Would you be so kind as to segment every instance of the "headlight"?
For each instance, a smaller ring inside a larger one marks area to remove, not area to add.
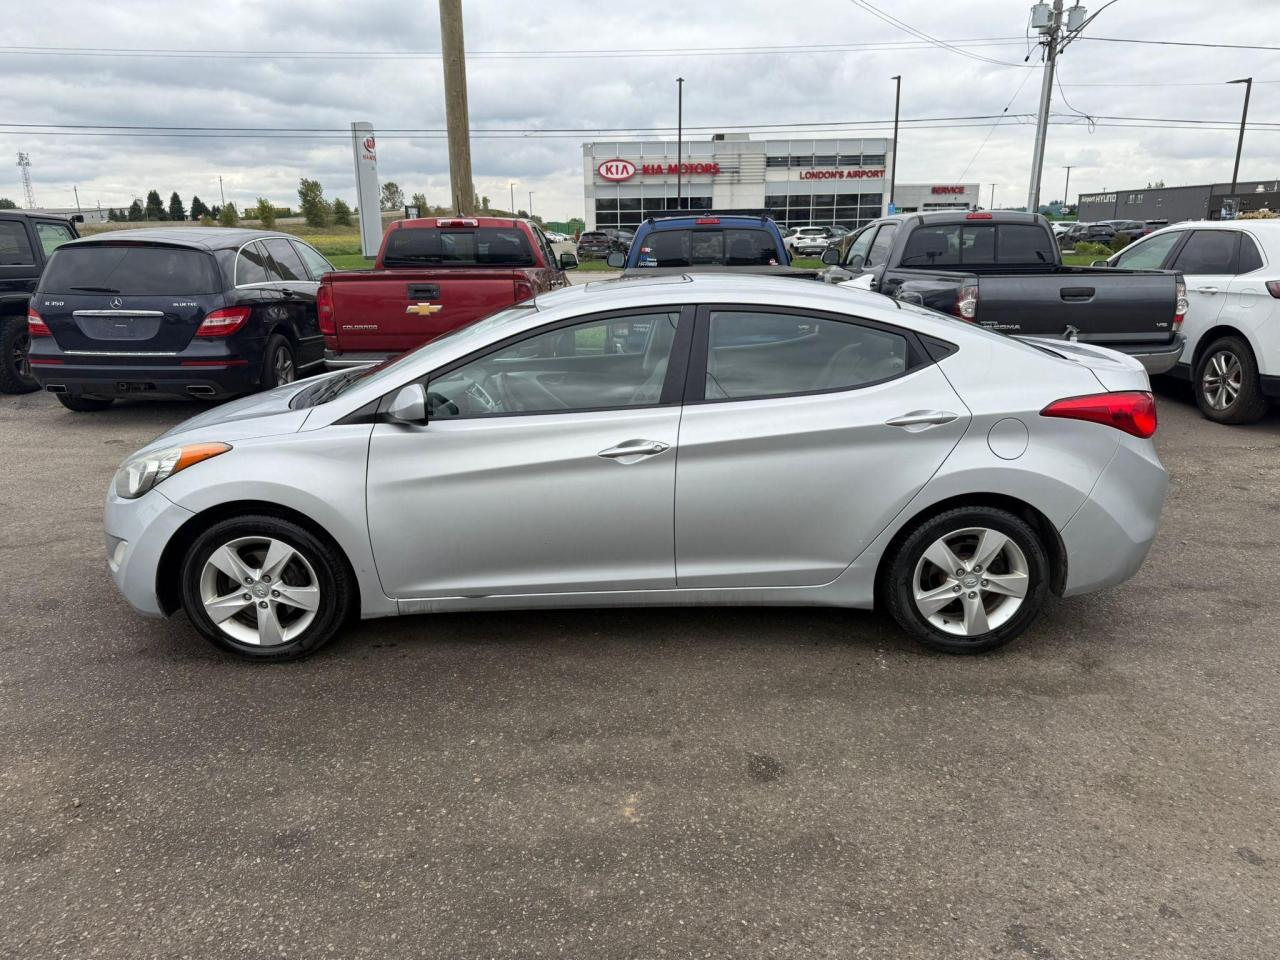
[[[231,450],[231,446],[224,443],[199,443],[157,451],[132,458],[124,462],[116,472],[113,483],[114,491],[118,497],[131,499],[139,497],[170,476],[188,467]]]

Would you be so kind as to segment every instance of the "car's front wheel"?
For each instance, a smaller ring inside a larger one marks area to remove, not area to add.
[[[181,572],[183,608],[196,628],[216,646],[245,658],[261,660],[292,660],[312,653],[334,636],[354,607],[354,587],[344,561],[336,548],[292,521],[265,515],[251,515],[218,522],[200,535],[186,552]]]
[[[1268,406],[1268,401],[1262,390],[1257,364],[1247,343],[1238,336],[1221,337],[1209,345],[1203,352],[1197,365],[1194,380],[1194,387],[1197,404],[1205,417],[1218,423],[1239,424],[1255,422],[1263,416]]]
[[[914,528],[890,557],[882,593],[892,616],[903,628],[926,646],[948,653],[979,653],[999,647],[1021,634],[1036,617],[1048,591],[1050,567],[1047,553],[1038,535],[1023,519],[1007,511],[989,507],[960,507],[929,518]]]

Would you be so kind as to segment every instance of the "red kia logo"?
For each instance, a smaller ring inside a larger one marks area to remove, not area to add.
[[[624,181],[634,176],[636,172],[636,165],[630,161],[622,159],[612,159],[600,163],[597,169],[598,175],[605,180],[614,181]]]
[[[369,153],[375,153],[375,138],[372,136],[368,136],[363,141],[364,150]]]

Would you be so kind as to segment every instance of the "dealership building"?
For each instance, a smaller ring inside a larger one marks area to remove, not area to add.
[[[1188,220],[1206,220],[1229,219],[1241,213],[1265,209],[1280,212],[1280,179],[1266,181],[1238,181],[1235,185],[1223,183],[1173,187],[1147,187],[1078,195],[1077,219],[1084,222],[1119,219],[1134,220],[1166,220],[1171,223]]]
[[[888,201],[888,174],[893,162],[893,140],[880,138],[767,140],[752,140],[747,134],[718,134],[707,140],[686,140],[681,147],[678,174],[676,141],[586,143],[582,146],[586,229],[633,228],[646,217],[677,208],[677,178],[686,210],[763,210],[782,225],[833,224],[854,228],[886,214]],[[946,182],[931,184],[896,184],[894,192],[897,212],[978,208],[979,185]]]

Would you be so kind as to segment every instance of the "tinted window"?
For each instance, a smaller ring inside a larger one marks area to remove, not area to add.
[[[40,243],[46,256],[52,253],[58,246],[75,238],[71,231],[66,225],[62,224],[43,222],[37,222],[35,226]]]
[[[271,269],[267,258],[258,243],[251,243],[242,248],[237,256],[235,272],[235,285],[242,285],[268,282],[275,279],[271,274]]]
[[[535,266],[535,259],[526,235],[518,228],[481,227],[470,229],[428,228],[411,228],[392,231],[383,261],[388,265],[445,264],[452,266]]]
[[[1127,269],[1159,269],[1173,247],[1183,236],[1183,232],[1171,232],[1153,236],[1129,247],[1117,258],[1115,266]]]
[[[305,243],[294,241],[295,248],[308,268],[312,278],[318,281],[323,273],[334,271],[333,265],[317,251]]]
[[[1229,275],[1235,273],[1236,253],[1238,232],[1224,230],[1195,230],[1174,261],[1173,268],[1187,274],[1216,275]]]
[[[890,378],[906,372],[908,365],[908,343],[902,335],[851,323],[799,315],[741,311],[712,311],[710,317],[706,387],[707,400],[746,399],[850,388]]]
[[[552,413],[649,405],[659,403],[679,313],[657,313],[598,320],[543,333],[516,343],[428,382],[430,417],[437,419],[525,413]]]
[[[41,286],[43,293],[68,293],[92,288],[96,291],[124,293],[138,296],[157,295],[204,295],[220,292],[220,285],[212,256],[202,251],[178,247],[99,244],[64,246],[55,251],[44,274]]]
[[[729,229],[683,229],[655,230],[645,237],[640,248],[638,265],[662,267],[685,267],[697,265],[776,265],[778,261],[777,246],[772,234],[766,230],[746,228]]]
[[[1002,264],[1035,264],[1054,263],[1056,259],[1052,238],[1049,232],[1038,226],[1028,225],[1002,224],[997,229],[998,246],[997,261]]]
[[[1243,274],[1259,269],[1263,266],[1263,260],[1253,240],[1245,234],[1240,234],[1239,262],[1237,272]]]
[[[871,246],[866,259],[866,266],[878,266],[886,262],[891,247],[898,227],[898,223],[888,223],[881,227]]]
[[[308,277],[302,261],[290,242],[286,239],[270,239],[263,242],[276,267],[275,273],[284,281],[306,281]]]
[[[859,270],[863,265],[877,229],[873,226],[865,229],[856,235],[847,252],[844,263]],[[854,262],[855,257],[860,258],[858,263]]]
[[[35,264],[31,248],[23,223],[14,221],[0,221],[0,265],[24,265]]]

